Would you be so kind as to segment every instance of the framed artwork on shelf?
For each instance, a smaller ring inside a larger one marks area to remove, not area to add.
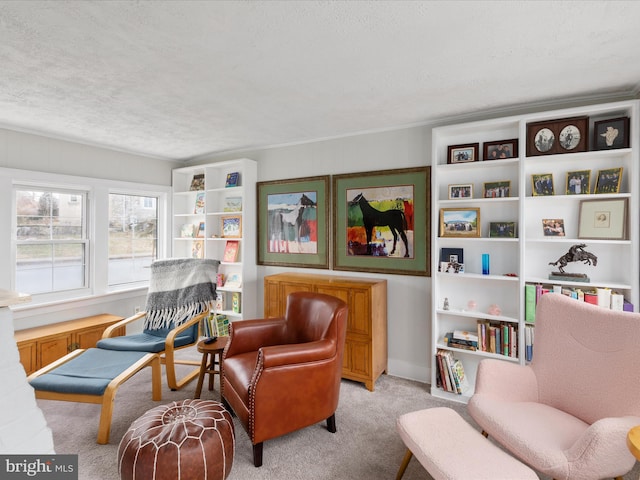
[[[488,142],[483,142],[483,161],[514,158],[518,158],[518,139],[510,139],[508,140],[504,140]]]
[[[507,180],[503,181],[491,182],[484,183],[483,194],[483,198],[499,198],[510,197],[510,186],[511,182]]]
[[[543,232],[544,236],[565,236],[565,232],[564,221],[563,219],[542,219]]]
[[[225,216],[221,216],[221,227],[222,237],[227,238],[238,238],[242,236],[242,217],[239,215],[227,215]]]
[[[587,150],[588,142],[588,124],[589,120],[587,116],[577,117],[547,121],[537,122],[527,124],[527,156],[531,156],[583,152]]]
[[[590,178],[591,170],[583,170],[579,171],[567,172],[566,194],[569,195],[586,194],[590,194]]]
[[[185,224],[181,226],[180,235],[181,238],[192,238],[194,237],[195,227],[193,224]]]
[[[242,212],[242,197],[226,197],[224,200],[223,211],[226,212]]]
[[[194,210],[194,214],[204,214],[205,212],[205,199],[206,195],[204,191],[198,191],[196,194],[195,199]]]
[[[627,229],[627,220],[628,198],[620,199],[582,200],[580,206],[578,238],[583,239],[595,239],[622,240],[626,239]]]
[[[222,261],[226,263],[233,263],[237,262],[238,255],[239,249],[239,241],[235,240],[228,240],[225,245],[225,248]]]
[[[440,237],[480,237],[480,208],[442,208],[440,211]]]
[[[195,240],[197,241],[193,241],[192,248],[192,258],[203,258],[204,256],[204,247],[203,243],[205,243],[201,240]]]
[[[453,145],[448,147],[448,152],[447,163],[452,164],[474,162],[479,160],[478,151],[479,153],[479,143],[470,143],[472,144]]]
[[[239,172],[231,172],[227,174],[225,184],[225,188],[228,188],[235,187],[239,186],[240,174]]]
[[[623,171],[622,167],[600,170],[598,174],[594,193],[599,194],[604,194],[619,193]]]
[[[430,276],[430,177],[431,167],[411,168],[336,175],[332,177],[333,183],[333,269],[339,270],[362,271],[423,276]]]
[[[532,196],[550,196],[554,195],[553,176],[550,172],[546,174],[532,174]]]
[[[448,199],[469,199],[473,198],[473,184],[453,184],[448,186]]]
[[[257,263],[261,265],[318,268],[329,269],[329,246],[328,239],[329,231],[330,177],[326,175],[311,177],[261,182],[257,182],[258,247]]]
[[[601,150],[627,148],[629,147],[629,131],[630,121],[629,117],[621,117],[612,119],[594,122],[593,150]]]
[[[192,180],[190,187],[190,191],[200,191],[205,189],[205,176],[202,172],[202,174],[194,174]]]
[[[204,238],[205,236],[205,222],[199,222],[196,233],[196,237],[199,238]]]
[[[462,248],[441,248],[440,255],[440,262],[454,262],[462,264],[464,263],[464,252]]]
[[[490,222],[489,235],[490,238],[517,238],[517,222]]]

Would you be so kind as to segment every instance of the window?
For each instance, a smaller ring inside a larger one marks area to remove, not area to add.
[[[109,198],[109,229],[108,282],[109,286],[113,286],[149,280],[150,272],[150,265],[157,257],[158,197],[110,193]]]
[[[16,290],[35,294],[59,292],[86,288],[88,275],[88,243],[86,210],[87,192],[69,191],[45,188],[15,186],[16,221]]]

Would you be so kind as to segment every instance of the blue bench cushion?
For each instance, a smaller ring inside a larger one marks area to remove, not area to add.
[[[30,384],[34,389],[61,393],[67,393],[97,395],[102,395],[110,382],[136,362],[145,356],[148,352],[133,351],[123,352],[90,348],[78,356],[47,373],[30,380]]]
[[[157,330],[144,330],[142,333],[103,339],[97,341],[97,347],[103,349],[123,351],[141,351],[153,353],[163,352],[165,349],[165,343],[166,337],[170,329],[161,329]],[[195,325],[175,337],[174,347],[179,347],[194,343],[197,339],[198,329],[198,325]]]

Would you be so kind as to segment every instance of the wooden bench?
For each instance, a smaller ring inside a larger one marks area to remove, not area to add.
[[[396,480],[401,479],[413,455],[435,480],[467,480],[472,478],[476,480],[539,480],[538,475],[531,469],[496,446],[470,425],[456,412],[449,408],[439,407],[407,413],[397,419],[397,430],[408,449],[397,474]]]

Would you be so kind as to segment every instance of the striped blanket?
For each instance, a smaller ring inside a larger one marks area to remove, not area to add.
[[[151,276],[146,305],[146,316],[144,324],[144,329],[153,330],[177,326],[203,312],[212,309],[215,302],[216,292],[216,275],[220,261],[211,259],[202,259],[181,258],[177,259],[157,260],[151,264]]]

